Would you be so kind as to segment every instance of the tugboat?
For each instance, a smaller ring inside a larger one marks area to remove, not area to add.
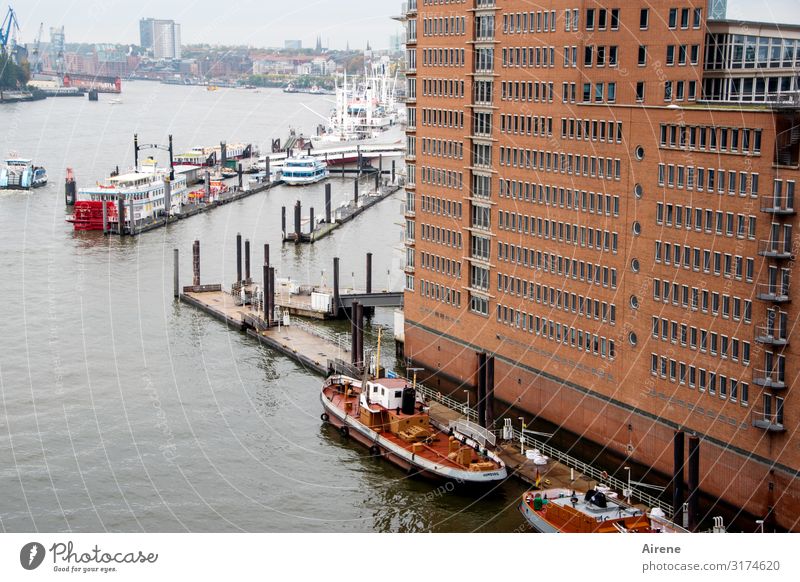
[[[33,165],[32,160],[21,158],[10,158],[5,160],[5,164],[0,171],[0,189],[22,189],[26,190],[43,186],[47,183],[47,174],[45,168]]]
[[[328,377],[322,386],[321,399],[324,411],[320,419],[333,424],[344,437],[351,437],[368,448],[373,456],[380,456],[400,467],[423,477],[469,484],[496,484],[506,479],[507,471],[505,464],[495,453],[487,448],[480,427],[461,421],[451,429],[439,426],[431,417],[425,403],[419,398],[414,385],[404,378],[380,378],[362,381],[343,375],[334,374]]]

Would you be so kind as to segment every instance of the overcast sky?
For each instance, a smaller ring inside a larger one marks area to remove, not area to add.
[[[282,46],[285,39],[302,39],[304,47],[313,47],[317,33],[322,36],[324,45],[343,49],[349,40],[351,48],[364,47],[368,41],[376,48],[387,48],[389,37],[400,29],[400,25],[389,17],[400,12],[401,0],[83,0],[7,0],[17,12],[22,29],[19,39],[22,43],[34,41],[41,21],[45,26],[44,41],[49,39],[47,32],[50,26],[65,25],[67,42],[110,42],[139,44],[138,20],[143,17],[171,19],[182,24],[182,43],[241,44],[257,47]],[[728,18],[747,20],[788,22],[800,24],[800,0],[728,0]]]

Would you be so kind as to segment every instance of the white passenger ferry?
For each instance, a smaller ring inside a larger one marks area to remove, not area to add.
[[[44,186],[47,182],[47,174],[44,168],[33,164],[31,159],[21,158],[11,158],[5,160],[4,165],[0,166],[0,189],[29,189]]]
[[[327,163],[312,156],[304,155],[287,158],[282,167],[282,180],[288,185],[306,185],[316,183],[327,178],[329,174]]]

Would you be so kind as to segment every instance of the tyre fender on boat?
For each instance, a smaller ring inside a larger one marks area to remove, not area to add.
[[[380,456],[381,454],[380,448],[375,444],[374,444],[370,446],[369,451],[372,456]]]
[[[342,436],[346,438],[349,437],[349,427],[345,425],[344,425],[339,428],[339,430]]]
[[[329,420],[329,416],[328,414],[323,412],[320,416],[320,419],[324,422],[328,422]]]

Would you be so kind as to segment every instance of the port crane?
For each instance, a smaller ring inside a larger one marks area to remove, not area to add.
[[[43,23],[40,23],[38,34],[35,42],[32,54],[31,67],[31,73],[42,73],[42,65],[40,51],[41,41],[43,33]]]
[[[15,47],[14,36],[19,30],[19,24],[14,10],[10,5],[0,28],[0,45],[4,54],[12,53]]]

